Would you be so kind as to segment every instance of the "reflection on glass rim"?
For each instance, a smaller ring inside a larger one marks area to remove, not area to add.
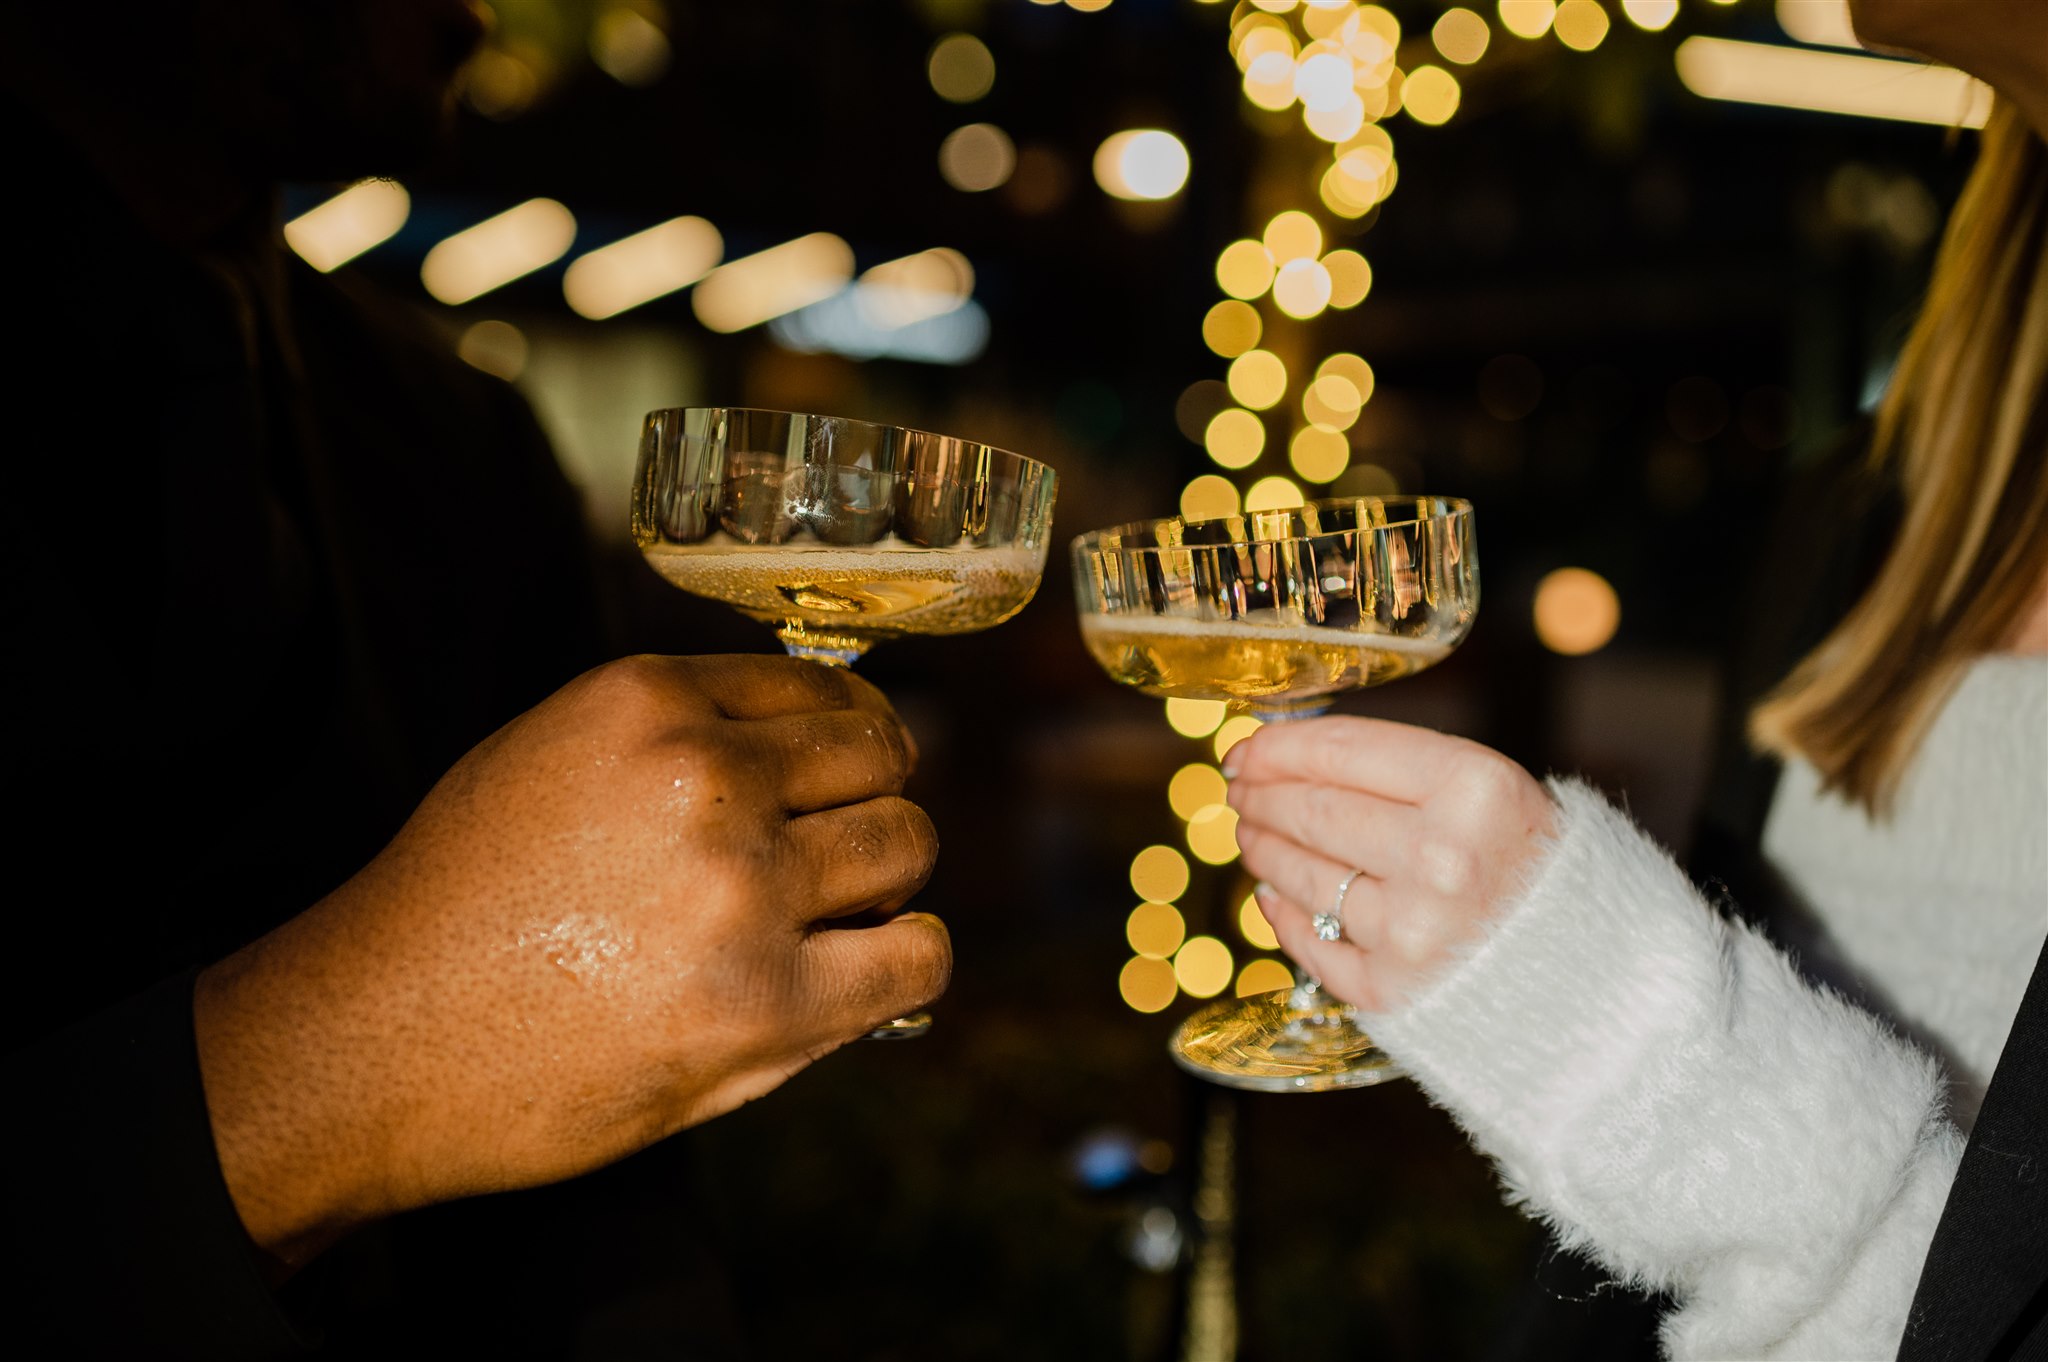
[[[1302,542],[1365,530],[1378,531],[1398,529],[1431,521],[1447,521],[1472,515],[1473,505],[1465,498],[1420,494],[1403,494],[1394,496],[1322,498],[1300,506],[1189,521],[1177,516],[1135,521],[1083,533],[1070,542],[1074,552],[1113,554],[1176,552]],[[1425,503],[1442,508],[1430,514],[1413,514],[1372,524],[1320,532],[1264,536],[1254,535],[1203,543],[1151,544],[1110,543],[1105,541],[1126,536],[1156,535],[1159,527],[1174,526],[1185,528],[1224,524],[1231,521],[1254,522],[1258,517],[1284,515],[1298,521],[1302,512],[1322,508],[1350,508],[1370,503],[1418,506]]]
[[[652,409],[643,415],[643,425],[663,417],[689,418],[694,415],[722,414],[830,423],[878,432],[894,431],[906,435],[945,441],[981,450],[1054,473],[1050,465],[1016,452],[965,437],[884,422],[878,422],[857,418],[780,409],[709,405],[705,406],[677,406]]]

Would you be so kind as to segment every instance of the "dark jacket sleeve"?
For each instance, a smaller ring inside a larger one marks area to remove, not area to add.
[[[8,1334],[36,1357],[188,1358],[222,1362],[302,1356],[307,1349],[266,1286],[259,1256],[239,1221],[217,1161],[203,1092],[192,1025],[193,974],[175,977],[6,1059],[4,1080],[10,1099],[4,1166],[10,1305]]]

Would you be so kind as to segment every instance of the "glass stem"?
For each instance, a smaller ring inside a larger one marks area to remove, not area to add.
[[[1249,711],[1263,723],[1291,722],[1316,717],[1328,711],[1332,702],[1327,698],[1318,698],[1296,703],[1264,707],[1253,703]],[[1320,982],[1314,975],[1297,965],[1293,970],[1295,983],[1289,999],[1289,1009],[1298,1014],[1320,1014],[1326,1005]]]

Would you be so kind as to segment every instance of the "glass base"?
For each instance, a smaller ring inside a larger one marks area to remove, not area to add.
[[[1168,1045],[1176,1064],[1198,1077],[1229,1087],[1262,1092],[1314,1092],[1370,1086],[1406,1075],[1359,1027],[1354,1009],[1325,996],[1309,1007],[1296,1006],[1296,991],[1285,989],[1207,1005],[1186,1018]]]
[[[879,1040],[903,1040],[921,1038],[931,1029],[933,1022],[931,1013],[921,1012],[906,1017],[895,1019],[867,1033],[865,1038]]]

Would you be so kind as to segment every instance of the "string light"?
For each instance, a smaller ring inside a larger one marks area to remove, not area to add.
[[[1178,194],[1188,179],[1191,161],[1185,145],[1171,133],[1160,129],[1133,129],[1114,134],[1100,144],[1092,164],[1098,184],[1113,197],[1129,200],[1163,200]]]
[[[553,199],[531,199],[451,236],[430,249],[421,265],[422,284],[437,300],[452,305],[468,302],[556,261],[568,251],[576,233],[576,220],[567,208]]]
[[[1264,410],[1275,406],[1285,395],[1288,378],[1286,367],[1278,356],[1268,351],[1253,349],[1237,357],[1228,368],[1226,382],[1233,397],[1244,406],[1253,410]]]
[[[1199,762],[1185,765],[1176,772],[1168,786],[1168,802],[1173,811],[1184,820],[1189,819],[1206,806],[1224,804],[1227,793],[1227,783],[1216,766]]]
[[[1299,485],[1283,475],[1270,475],[1255,482],[1245,493],[1244,505],[1245,513],[1296,508],[1305,505],[1306,499]]]
[[[1226,358],[1233,358],[1257,346],[1261,338],[1263,327],[1257,310],[1245,302],[1231,299],[1216,303],[1205,316],[1203,324],[1203,341],[1214,353]]]
[[[1563,0],[1553,20],[1553,29],[1562,44],[1577,51],[1586,52],[1595,49],[1606,37],[1611,23],[1606,11],[1596,0]]]
[[[1234,992],[1239,998],[1292,988],[1294,981],[1291,971],[1279,961],[1268,958],[1258,958],[1247,963],[1239,975]]]
[[[1257,461],[1263,452],[1265,440],[1265,426],[1255,414],[1240,408],[1229,408],[1213,417],[1204,431],[1203,445],[1212,460],[1222,467],[1234,470],[1247,468]],[[1218,518],[1189,516],[1189,519]],[[1222,514],[1233,514],[1234,508]]]
[[[941,37],[934,45],[927,60],[927,73],[932,89],[942,98],[952,103],[962,104],[974,102],[986,96],[992,89],[996,74],[994,58],[988,47],[977,37],[962,32]]]
[[[1237,514],[1240,508],[1239,494],[1234,484],[1219,475],[1205,474],[1192,479],[1183,490],[1179,502],[1180,515],[1186,521],[1198,521],[1219,519]]]
[[[1621,614],[1620,603],[1612,586],[1600,575],[1584,568],[1568,567],[1549,572],[1538,584],[1533,607],[1534,623],[1540,641],[1551,651],[1572,657],[1596,652],[1608,644],[1618,629]]]
[[[1237,920],[1240,933],[1252,946],[1265,950],[1275,950],[1279,948],[1278,938],[1261,910],[1255,895],[1247,894],[1239,906]]]
[[[1491,30],[1485,19],[1474,11],[1460,7],[1445,11],[1431,30],[1432,41],[1439,54],[1449,61],[1462,65],[1472,65],[1482,58],[1490,42]]]
[[[1173,958],[1173,970],[1179,989],[1196,998],[1214,997],[1230,984],[1235,968],[1229,946],[1214,936],[1195,936],[1185,943]]]
[[[1218,763],[1222,762],[1231,748],[1262,726],[1260,720],[1250,715],[1233,715],[1223,721],[1214,733],[1213,746]]]
[[[1175,697],[1165,700],[1165,714],[1169,726],[1185,737],[1199,739],[1215,734],[1227,718],[1227,705],[1219,701]]]
[[[1463,93],[1456,78],[1442,68],[1426,64],[1411,72],[1403,89],[1404,108],[1410,117],[1426,125],[1435,126],[1445,123],[1455,114]]]
[[[1554,0],[1498,0],[1498,14],[1503,27],[1518,37],[1529,40],[1541,38],[1550,28],[1556,16],[1557,6]]]
[[[289,247],[316,270],[328,272],[390,239],[403,227],[410,214],[410,195],[399,183],[386,180],[362,180],[284,225],[283,234]]]
[[[1130,885],[1142,900],[1158,903],[1173,903],[1185,892],[1189,883],[1189,866],[1181,853],[1169,846],[1153,845],[1141,850],[1134,858],[1130,868]]]
[[[1372,272],[1369,262],[1358,252],[1348,249],[1339,249],[1324,256],[1321,263],[1330,277],[1332,288],[1330,307],[1348,309],[1363,301],[1369,294],[1372,282]]]
[[[1185,921],[1179,910],[1170,903],[1147,901],[1136,906],[1126,918],[1126,939],[1132,950],[1140,955],[1162,960],[1169,959],[1181,945],[1186,935]]]
[[[1670,26],[1678,11],[1678,0],[1620,0],[1624,15],[1638,28],[1648,32],[1659,32]]]
[[[1219,256],[1216,269],[1217,281],[1224,292],[1236,300],[1251,300],[1263,295],[1272,284],[1275,268],[1273,256],[1262,242],[1241,240],[1228,245]]]

